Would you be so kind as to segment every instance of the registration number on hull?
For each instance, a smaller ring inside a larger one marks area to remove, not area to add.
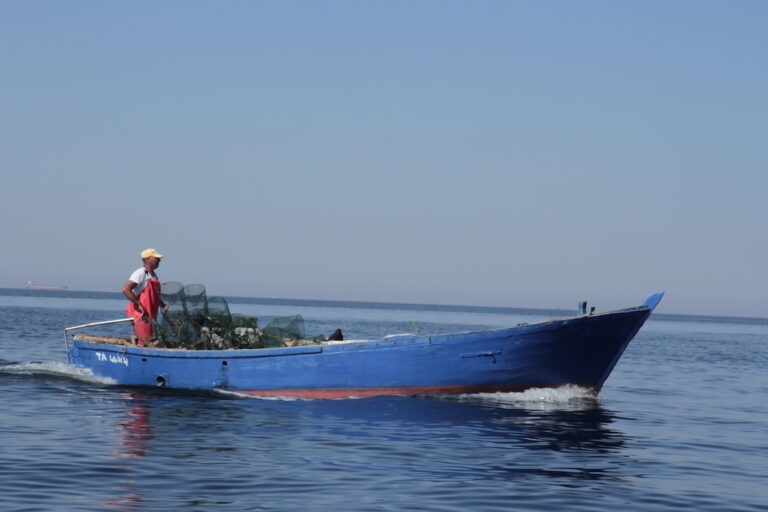
[[[127,367],[128,365],[128,358],[122,355],[110,354],[106,354],[102,352],[96,352],[95,355],[99,362],[107,362],[115,364],[122,364]]]

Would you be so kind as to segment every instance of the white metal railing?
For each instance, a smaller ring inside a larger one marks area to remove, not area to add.
[[[70,331],[84,328],[89,327],[112,324],[127,322],[135,320],[133,318],[125,318],[121,319],[111,320],[106,321],[96,322],[65,328],[64,331],[65,344],[67,355],[71,362],[72,356],[71,358],[69,347],[69,340],[68,336]]]

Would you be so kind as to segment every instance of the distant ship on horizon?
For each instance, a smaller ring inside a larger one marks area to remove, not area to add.
[[[67,286],[47,285],[36,284],[32,281],[27,281],[26,289],[43,290],[58,290],[63,291],[67,290]]]

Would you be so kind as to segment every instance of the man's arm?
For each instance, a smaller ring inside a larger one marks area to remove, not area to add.
[[[128,279],[122,288],[122,293],[127,297],[129,301],[133,303],[138,310],[143,312],[143,308],[138,298],[133,291],[136,286],[139,284]]]

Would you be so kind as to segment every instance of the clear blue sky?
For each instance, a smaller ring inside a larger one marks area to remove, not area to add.
[[[768,2],[762,1],[238,1],[5,1],[0,2],[0,221],[3,233],[0,287],[23,287],[27,280],[68,285],[71,289],[116,291],[139,264],[138,252],[152,246],[167,255],[158,273],[165,280],[202,283],[215,295],[567,308],[586,298],[600,309],[638,304],[652,290],[667,290],[660,312],[768,317],[767,237],[768,148]]]

